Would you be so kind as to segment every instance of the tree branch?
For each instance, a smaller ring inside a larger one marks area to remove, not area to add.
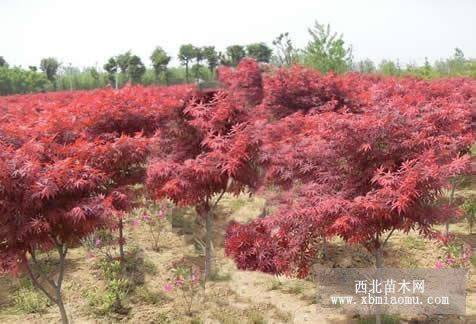
[[[61,290],[61,288],[64,276],[65,260],[66,253],[67,251],[67,247],[63,244],[59,245],[57,245],[57,249],[60,257],[59,262],[59,273],[57,281],[57,290]]]
[[[215,208],[225,193],[227,189],[225,188],[221,193],[217,199],[214,203],[210,210],[210,213]]]
[[[46,295],[50,300],[56,304],[59,302],[52,296],[52,295],[48,293],[44,287],[39,283],[36,277],[33,273],[30,266],[28,261],[25,256],[25,262],[27,271],[29,276],[32,281],[33,285],[36,287]]]
[[[389,239],[390,237],[393,233],[395,229],[394,227],[387,236],[382,245],[382,247],[385,246],[385,245]]]
[[[41,265],[37,260],[34,252],[30,252],[31,256],[31,259],[35,265],[38,269],[39,272],[51,286],[55,289],[57,288],[57,287],[54,281],[50,279],[46,273],[45,273],[41,267]]]

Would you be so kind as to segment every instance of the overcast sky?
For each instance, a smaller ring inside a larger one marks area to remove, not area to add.
[[[192,43],[197,46],[214,45],[221,50],[232,44],[244,44],[263,41],[269,44],[279,33],[287,31],[298,46],[304,46],[309,39],[307,29],[317,20],[322,23],[330,23],[333,30],[344,34],[345,41],[352,45],[355,59],[368,58],[378,62],[383,59],[398,59],[403,63],[414,62],[421,63],[426,55],[431,61],[450,56],[456,47],[461,48],[467,57],[476,57],[476,0],[285,0],[263,1],[255,0],[225,1],[203,0],[199,1],[115,0],[0,0],[0,54],[12,65],[38,65],[41,58],[49,56],[57,57],[60,61],[83,67],[97,64],[101,67],[109,57],[128,50],[141,56],[145,63],[149,64],[149,56],[155,46],[160,45],[175,59],[179,46],[185,43]]]

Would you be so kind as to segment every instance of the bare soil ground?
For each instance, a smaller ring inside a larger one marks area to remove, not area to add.
[[[203,260],[196,242],[203,235],[192,211],[188,210],[165,231],[161,238],[159,251],[154,251],[147,230],[142,226],[128,229],[127,237],[128,247],[134,245],[139,252],[141,265],[137,287],[127,297],[124,304],[129,308],[129,313],[120,315],[112,312],[98,313],[91,305],[91,291],[101,295],[104,282],[88,257],[85,249],[81,246],[69,251],[64,287],[64,293],[67,311],[73,323],[114,323],[118,322],[137,323],[251,323],[366,323],[362,320],[341,314],[337,307],[332,315],[327,315],[316,301],[316,287],[311,281],[272,276],[267,274],[237,270],[233,262],[223,255],[223,233],[229,220],[233,219],[242,222],[252,219],[259,214],[264,204],[262,200],[245,196],[235,197],[225,196],[220,205],[215,231],[215,248],[218,273],[213,281],[207,284],[205,293],[201,293],[193,305],[191,315],[186,315],[183,300],[178,292],[165,292],[163,288],[170,278],[176,260],[186,260],[201,265]],[[413,232],[408,235],[396,233],[389,242],[384,258],[386,267],[434,267],[436,259],[444,252],[436,243],[423,239]],[[18,290],[21,284],[20,278],[0,277],[0,323],[55,323],[60,321],[56,306],[32,307],[40,313],[30,313],[18,307]],[[346,247],[340,240],[330,241],[329,256],[322,266],[347,268],[372,266],[373,258],[359,246]],[[460,323],[476,323],[476,278],[472,275],[468,285],[467,316],[463,318],[452,317],[431,319],[420,318],[421,322]],[[451,225],[451,231],[476,248],[476,234],[469,235],[466,224],[462,222]],[[411,322],[406,318],[392,321]],[[474,275],[474,264],[470,271]]]

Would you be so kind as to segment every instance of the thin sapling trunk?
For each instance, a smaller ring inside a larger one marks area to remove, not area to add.
[[[455,191],[457,184],[455,180],[452,184],[449,199],[449,205],[451,206],[453,204]],[[449,236],[449,227],[451,218],[449,218],[446,220],[445,227],[445,235],[448,236]]]
[[[375,264],[377,271],[377,280],[381,280],[381,270],[383,267],[383,254],[384,248],[394,231],[394,229],[392,229],[387,236],[383,242],[381,242],[380,237],[381,236],[378,236],[374,239],[376,240],[374,246],[375,247],[374,254],[375,260]],[[376,304],[376,324],[381,324],[382,322],[382,313],[381,306],[380,304]]]
[[[64,276],[66,255],[68,250],[66,244],[60,243],[55,240],[55,245],[59,256],[58,273],[58,277],[56,281],[48,276],[41,267],[41,265],[38,261],[34,250],[30,251],[31,259],[25,261],[27,272],[34,286],[38,289],[52,302],[58,306],[60,312],[62,324],[68,324],[69,322],[63,300],[61,290]],[[34,265],[34,269],[32,268],[32,264]]]
[[[221,192],[221,193],[217,199],[210,208],[207,200],[206,204],[207,206],[206,210],[207,210],[205,217],[206,217],[206,231],[205,254],[204,278],[206,282],[210,277],[213,272],[214,257],[213,254],[213,212],[226,191],[226,189]]]
[[[212,244],[213,234],[213,215],[211,210],[209,210],[206,215],[206,231],[205,254],[205,263],[204,276],[207,280],[212,272],[213,262],[213,248]]]
[[[185,65],[186,79],[187,84],[189,81],[189,68],[188,63],[189,65],[188,60]]]
[[[327,239],[325,235],[322,235],[322,257],[323,259],[327,259],[328,255],[328,243]]]
[[[124,228],[123,220],[122,215],[119,220],[119,246],[120,260],[121,270],[124,271],[125,260],[124,243],[125,243],[124,234],[123,232]]]

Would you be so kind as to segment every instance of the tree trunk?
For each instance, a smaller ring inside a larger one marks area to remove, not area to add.
[[[375,257],[377,272],[377,279],[380,280],[380,270],[383,266],[383,249],[381,245],[375,252]],[[376,324],[381,324],[382,322],[382,314],[381,305],[376,303],[375,307],[376,313]]]
[[[456,188],[456,183],[455,181],[452,185],[449,200],[449,205],[452,205],[453,203],[455,190]],[[449,236],[449,227],[451,218],[448,218],[445,224],[445,235],[448,236]]]
[[[376,268],[378,269],[383,267],[383,251],[382,247],[381,247],[377,249],[375,253]]]
[[[326,259],[328,256],[328,243],[327,239],[325,235],[322,236],[323,241],[322,248],[322,255],[323,259]]]
[[[60,290],[57,290],[56,293],[56,299],[57,303],[56,303],[59,309],[61,316],[61,320],[62,324],[68,324],[69,322],[62,298],[62,295]]]
[[[57,245],[57,250],[59,254],[59,273],[56,285],[54,285],[55,292],[56,298],[56,303],[60,311],[62,322],[63,324],[67,324],[69,323],[65,307],[64,306],[61,290],[64,276],[65,266],[65,260],[67,249],[65,244],[56,243]]]
[[[61,318],[61,322],[64,324],[68,324],[69,322],[63,300],[61,292],[64,275],[65,267],[65,261],[67,250],[68,250],[66,245],[58,242],[56,239],[54,239],[59,256],[58,277],[56,282],[52,279],[49,278],[47,273],[42,270],[41,265],[36,258],[35,250],[30,251],[31,259],[32,263],[35,265],[38,275],[35,275],[27,259],[26,262],[26,268],[29,276],[34,286],[44,293],[47,298],[52,302],[58,306],[60,312]],[[50,287],[54,292],[54,296],[49,292],[47,288],[38,281],[38,278],[42,278]]]
[[[213,232],[213,217],[212,210],[209,210],[206,215],[206,234],[205,257],[205,265],[204,274],[205,280],[208,280],[213,270],[213,248],[212,244]]]
[[[188,84],[189,80],[189,76],[188,61],[185,65],[186,81]]]
[[[124,248],[124,242],[123,225],[123,221],[122,216],[119,221],[119,244],[120,260],[121,270],[124,270],[125,255]]]

